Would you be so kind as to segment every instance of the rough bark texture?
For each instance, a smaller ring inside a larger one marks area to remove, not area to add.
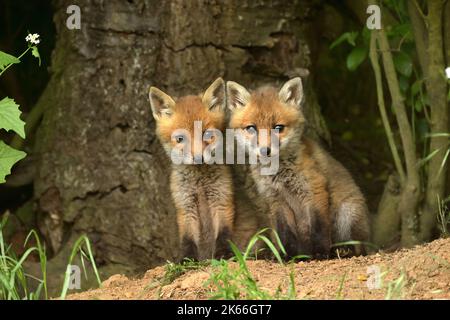
[[[443,18],[444,1],[428,1],[428,45],[426,54],[429,58],[428,64],[423,69],[427,69],[425,81],[431,107],[430,131],[435,134],[449,132],[449,114],[447,100],[447,95],[448,89],[444,74],[445,64],[445,53],[443,27],[444,23]],[[428,168],[428,176],[425,209],[423,210],[420,222],[420,234],[422,241],[430,241],[434,235],[437,223],[437,218],[439,210],[440,202],[445,196],[445,186],[447,171],[446,155],[449,145],[447,137],[432,137],[430,143],[430,153],[436,150],[440,150],[430,161]]]
[[[447,67],[450,66],[450,1],[447,0],[444,7],[444,35],[446,64]]]
[[[399,198],[398,211],[401,216],[401,244],[405,247],[411,247],[419,242],[417,231],[417,210],[419,206],[420,198],[420,178],[417,166],[417,161],[416,148],[403,97],[401,93],[390,46],[385,30],[382,28],[381,30],[373,31],[373,33],[377,38],[382,58],[385,75],[390,93],[393,107],[398,126],[404,153],[406,172],[406,179],[402,185],[402,190]],[[369,5],[378,4],[377,0],[368,0]]]
[[[381,248],[388,248],[399,242],[401,226],[401,216],[398,210],[398,206],[400,198],[400,194],[401,188],[398,179],[395,175],[391,175],[386,184],[378,207],[377,214],[373,219],[372,228],[372,241]]]
[[[44,119],[37,138],[36,153],[40,157],[35,185],[35,194],[41,230],[49,242],[54,253],[58,253],[79,234],[86,232],[93,242],[97,262],[147,268],[173,258],[176,254],[177,234],[173,207],[168,188],[168,176],[170,164],[154,134],[154,124],[151,116],[147,95],[148,85],[154,85],[174,95],[200,92],[218,76],[234,80],[252,88],[265,82],[280,83],[290,77],[301,73],[310,66],[310,53],[307,41],[310,21],[314,14],[315,1],[185,1],[181,0],[163,1],[140,0],[128,1],[77,1],[82,11],[82,30],[69,30],[65,27],[66,9],[72,1],[55,1],[55,19],[58,35],[52,63],[52,78],[39,103],[45,105]],[[327,137],[310,81],[307,81],[307,116],[320,135]]]
[[[394,241],[398,241],[401,222],[401,216],[398,210],[398,204],[400,199],[399,194],[403,185],[406,181],[406,174],[396,145],[387,113],[384,98],[383,84],[382,77],[382,72],[377,51],[377,35],[372,33],[370,43],[370,58],[376,81],[377,97],[381,117],[398,175],[391,175],[386,184],[378,206],[377,213],[373,220],[372,227],[372,241],[380,247],[383,248],[390,246]]]

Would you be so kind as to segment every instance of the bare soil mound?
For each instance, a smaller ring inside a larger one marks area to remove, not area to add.
[[[272,293],[279,289],[284,290],[290,286],[290,274],[294,276],[296,298],[301,299],[450,299],[450,239],[441,239],[425,245],[389,253],[378,253],[362,257],[293,263],[285,265],[270,261],[247,261],[248,268],[260,289]],[[169,283],[164,281],[167,269],[163,266],[148,271],[142,278],[130,279],[123,275],[113,275],[103,283],[101,288],[70,295],[67,299],[206,299],[212,297],[218,288],[207,281],[215,271],[215,267],[206,266],[196,270],[188,271]],[[237,265],[234,261],[230,266]]]

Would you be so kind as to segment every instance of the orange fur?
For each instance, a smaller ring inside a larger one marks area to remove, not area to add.
[[[183,163],[172,166],[171,181],[171,192],[177,211],[177,220],[180,239],[180,258],[207,259],[227,255],[229,247],[227,241],[231,239],[233,229],[234,217],[233,191],[231,173],[228,166]],[[220,77],[206,91],[202,97],[192,95],[183,97],[175,101],[169,96],[157,88],[150,88],[150,100],[154,117],[157,125],[156,132],[167,154],[172,157],[172,150],[183,150],[186,143],[191,145],[190,154],[182,155],[183,159],[201,157],[205,148],[213,143],[217,137],[213,135],[205,141],[203,134],[208,130],[216,129],[223,132],[225,125],[225,84]],[[202,132],[197,132],[202,135],[198,138],[202,141],[195,141],[195,121],[200,121]],[[181,134],[179,130],[183,130],[182,141],[177,141]],[[201,144],[200,150],[196,150],[195,144]]]
[[[301,103],[303,96],[303,89],[299,77],[287,82],[280,90],[270,87],[262,87],[250,94],[245,88],[234,82],[228,83],[228,106],[231,111],[230,127],[241,131],[244,137],[239,142],[249,147],[249,152],[257,153],[267,146],[259,141],[259,146],[249,142],[257,133],[260,138],[260,132],[271,130],[281,125],[283,129],[275,135],[280,144],[277,150],[272,150],[279,158],[279,171],[273,176],[262,176],[258,165],[253,167],[252,174],[260,192],[269,202],[271,226],[277,230],[289,254],[313,253],[322,256],[329,254],[332,242],[342,242],[352,240],[367,241],[369,236],[368,213],[364,198],[346,169],[321,148],[319,144],[303,135],[305,120],[302,112]]]

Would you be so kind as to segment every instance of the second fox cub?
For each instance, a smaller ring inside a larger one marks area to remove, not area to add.
[[[261,175],[258,165],[253,166],[252,175],[260,192],[269,202],[271,226],[276,229],[289,257],[301,254],[313,254],[320,257],[328,256],[332,243],[352,240],[367,241],[369,236],[368,213],[364,197],[346,169],[315,142],[303,135],[305,123],[301,105],[303,94],[301,78],[294,78],[286,83],[279,91],[272,87],[262,87],[251,94],[242,86],[234,82],[227,82],[227,94],[228,106],[232,112],[229,126],[240,131],[238,142],[246,146],[249,152],[264,157],[279,157],[279,170],[273,175]],[[271,140],[276,139],[280,144],[272,144]],[[255,139],[259,142],[254,144]]]
[[[189,164],[172,165],[171,182],[171,191],[177,212],[177,220],[180,238],[180,258],[209,259],[213,257],[227,256],[229,247],[227,242],[231,237],[234,215],[234,211],[231,173],[227,165]],[[174,101],[171,97],[155,87],[151,87],[149,96],[153,114],[157,125],[157,134],[168,155],[175,161],[182,160],[186,163],[202,163],[206,161],[203,150],[214,147],[216,130],[224,131],[225,125],[225,111],[226,107],[225,94],[225,82],[219,77],[206,91],[202,96],[186,96]],[[201,123],[200,140],[195,139],[195,122]],[[179,150],[183,159],[173,159]],[[187,147],[188,152],[183,151]]]

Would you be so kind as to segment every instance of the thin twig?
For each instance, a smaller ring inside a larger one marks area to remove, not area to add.
[[[376,36],[372,31],[371,35],[370,48],[370,58],[375,75],[379,109],[380,111],[381,117],[387,137],[389,146],[393,157],[395,166],[400,178],[401,185],[403,186],[406,179],[405,173],[400,157],[394,138],[392,130],[387,114],[384,100],[384,96],[381,73],[381,70],[378,59],[378,55],[376,51]]]
[[[419,4],[417,1],[418,0],[412,0],[417,10],[423,19],[424,22],[427,27],[428,27],[428,18],[424,13]]]

